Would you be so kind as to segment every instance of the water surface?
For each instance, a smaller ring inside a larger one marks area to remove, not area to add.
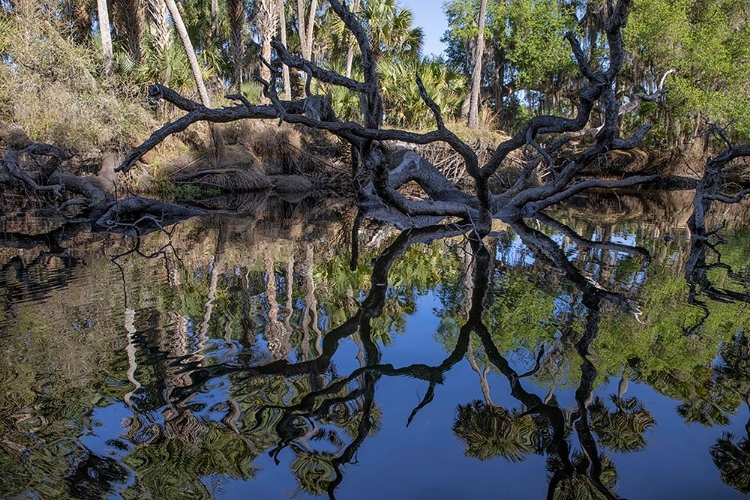
[[[9,234],[32,230],[43,236],[55,228],[54,222],[6,217],[5,247],[0,248],[0,436],[0,498],[392,498],[735,498],[750,492],[750,342],[747,206],[720,212],[726,244],[695,242],[685,224],[690,212],[690,192],[647,197],[586,197],[547,217],[497,225],[482,246],[457,225],[403,233],[360,218],[346,202],[288,204],[242,216],[208,215],[135,240],[117,235],[80,233],[58,245],[12,244]]]

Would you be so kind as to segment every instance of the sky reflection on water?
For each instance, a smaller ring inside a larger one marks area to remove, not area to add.
[[[747,294],[747,230],[740,225],[726,230],[730,244],[718,247],[728,268],[710,268],[692,293],[684,274],[696,252],[685,227],[665,216],[660,223],[622,218],[614,223],[558,214],[565,227],[550,219],[498,226],[486,252],[455,228],[401,234],[366,225],[359,230],[360,258],[351,272],[348,237],[355,214],[335,205],[324,226],[292,217],[286,226],[295,237],[271,231],[268,224],[217,218],[182,222],[169,242],[163,233],[143,237],[142,249],[163,252],[149,258],[126,252],[133,242],[120,236],[93,236],[59,256],[37,249],[3,252],[0,299],[7,314],[0,321],[0,348],[8,354],[0,363],[0,497],[5,498],[297,498],[334,496],[338,498],[731,498],[743,495],[724,483],[710,452],[724,432],[742,438],[750,415],[744,396],[750,392],[750,354],[742,343],[750,318],[746,305],[715,300],[716,293]],[[642,430],[610,434],[605,423],[628,421]],[[719,369],[731,353],[738,353],[730,370]]]

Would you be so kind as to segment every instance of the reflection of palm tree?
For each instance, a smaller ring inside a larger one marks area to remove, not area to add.
[[[724,433],[711,448],[710,452],[714,463],[721,473],[721,478],[723,482],[740,492],[746,494],[750,493],[750,439],[747,437],[738,438],[731,433]]]
[[[336,478],[336,472],[333,462],[337,457],[335,454],[326,452],[309,452],[305,451],[296,456],[291,465],[291,469],[301,488],[306,492],[315,496],[320,496],[326,494],[329,486]]]
[[[734,408],[723,405],[713,397],[715,395],[708,394],[706,395],[698,395],[689,399],[677,407],[676,412],[688,423],[698,423],[706,427],[721,426],[729,425],[729,419],[727,415],[734,412]]]
[[[719,469],[722,481],[742,493],[746,494],[750,493],[750,419],[745,426],[747,436],[738,437],[730,433],[725,432],[711,448],[710,452],[715,465]],[[716,368],[718,375],[717,381],[719,385],[732,387],[740,393],[744,392],[745,402],[750,409],[750,391],[747,374],[750,373],[750,341],[744,333],[734,337],[733,341],[725,343],[721,350],[722,365]]]
[[[540,448],[541,439],[534,421],[529,415],[520,416],[510,413],[501,407],[487,404],[478,399],[466,405],[459,405],[453,427],[453,432],[466,444],[465,455],[483,460],[487,460],[499,456],[513,462],[521,462],[528,454],[537,452]]]
[[[590,466],[590,459],[583,453],[573,451],[571,459],[573,472],[568,474],[564,473],[566,466],[558,455],[550,454],[547,460],[547,468],[551,475],[550,480],[550,493],[547,498],[557,500],[582,500],[612,498],[601,491],[587,473]],[[609,490],[615,487],[618,476],[614,463],[606,455],[600,454],[598,458],[601,463],[601,473],[598,480]]]
[[[644,432],[655,424],[655,420],[651,414],[637,398],[633,397],[625,399],[616,395],[611,395],[611,399],[616,408],[614,412],[610,412],[601,398],[597,397],[589,409],[591,417],[591,427],[598,437],[598,441],[600,445],[614,452],[632,452],[644,449],[647,443],[644,437]]]

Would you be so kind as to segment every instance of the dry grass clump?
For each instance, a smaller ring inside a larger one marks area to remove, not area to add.
[[[270,187],[271,183],[259,159],[250,151],[241,145],[227,145],[224,157],[220,159],[218,165],[212,165],[208,154],[179,168],[172,168],[171,181],[175,186],[183,186],[188,185],[195,186],[205,191],[238,192],[245,192],[262,190]]]
[[[149,112],[138,102],[116,100],[118,82],[115,77],[105,81],[100,74],[101,62],[90,49],[74,43],[65,36],[65,30],[60,21],[38,9],[24,9],[18,13],[0,20],[0,119],[16,123],[26,131],[32,139],[55,144],[76,153],[95,149],[124,149],[135,143],[153,127]]]
[[[260,127],[248,128],[240,141],[261,159],[266,172],[271,175],[303,173],[310,170],[309,160],[303,150],[302,138],[299,132],[291,126],[285,125],[279,127],[260,123]]]
[[[73,92],[62,83],[57,82],[47,85],[24,85],[12,106],[12,117],[32,138],[41,141],[60,145],[74,152],[82,152],[94,149],[111,149],[122,150],[137,142],[142,130],[146,129],[149,118],[146,111],[119,101],[104,92],[79,93]]]
[[[199,170],[186,175],[182,176],[174,181],[176,186],[188,184],[207,190],[218,190],[222,192],[246,192],[262,190],[270,187],[270,183],[267,177],[260,171],[256,170],[234,169],[218,169],[214,170]]]

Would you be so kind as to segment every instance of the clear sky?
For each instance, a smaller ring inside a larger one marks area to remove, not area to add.
[[[426,56],[432,54],[438,55],[442,53],[445,47],[439,40],[448,28],[446,18],[442,8],[443,0],[400,0],[400,4],[413,12],[415,26],[422,27],[425,36],[424,40],[423,55]]]

